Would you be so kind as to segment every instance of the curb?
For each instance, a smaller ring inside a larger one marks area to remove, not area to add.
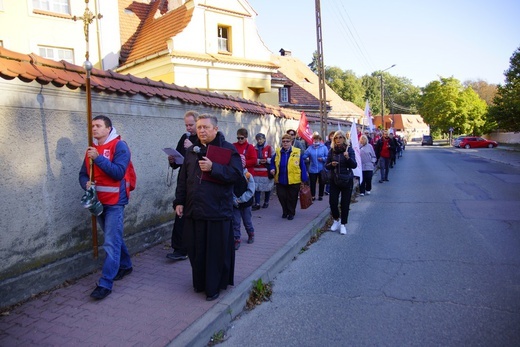
[[[320,215],[313,220],[302,230],[295,235],[292,239],[256,270],[247,278],[228,292],[221,300],[200,318],[181,333],[166,346],[206,346],[210,340],[213,334],[221,330],[226,330],[229,325],[234,318],[243,312],[252,287],[252,282],[261,278],[264,283],[272,281],[297,255],[308,242],[316,227],[322,227],[330,216],[330,209],[326,208]]]

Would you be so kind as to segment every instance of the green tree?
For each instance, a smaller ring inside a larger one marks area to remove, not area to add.
[[[318,52],[316,51],[314,51],[312,58],[311,64],[310,62],[308,65],[308,66],[311,70],[312,71],[317,75],[318,75]]]
[[[509,69],[505,71],[505,82],[504,86],[499,85],[497,88],[497,93],[493,101],[494,105],[490,108],[489,117],[492,121],[495,121],[499,129],[506,131],[520,132],[520,46],[513,54],[510,60],[510,65]]]
[[[353,71],[349,70],[344,71],[337,67],[327,67],[325,70],[325,77],[328,86],[344,100],[350,101],[362,108],[364,108],[364,89],[360,80]]]
[[[431,82],[424,88],[423,93],[419,100],[419,111],[426,123],[430,125],[432,132],[447,133],[449,128],[455,128],[457,133],[480,134],[486,129],[486,125],[487,105],[471,87],[463,87],[457,79],[452,77],[448,78],[440,78],[440,80]]]

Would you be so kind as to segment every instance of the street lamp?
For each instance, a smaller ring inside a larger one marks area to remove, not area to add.
[[[383,131],[385,129],[384,122],[384,95],[383,76],[383,72],[384,72],[396,66],[396,64],[393,64],[393,65],[385,69],[380,72],[381,91],[381,118]]]

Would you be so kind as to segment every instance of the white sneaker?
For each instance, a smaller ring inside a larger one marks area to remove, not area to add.
[[[366,194],[369,195],[371,194],[370,191],[366,191]]]
[[[340,228],[340,233],[341,235],[345,235],[347,234],[347,230],[346,229],[345,224],[342,224]]]
[[[363,193],[358,194],[361,196],[365,196],[365,194]]]
[[[340,228],[340,224],[341,225],[339,220],[335,220],[332,225],[330,229],[332,231],[336,231]]]

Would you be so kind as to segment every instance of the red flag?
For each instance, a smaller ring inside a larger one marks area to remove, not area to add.
[[[312,133],[309,127],[307,119],[305,114],[302,110],[300,119],[297,134],[301,137],[310,145],[313,143],[312,137]]]

